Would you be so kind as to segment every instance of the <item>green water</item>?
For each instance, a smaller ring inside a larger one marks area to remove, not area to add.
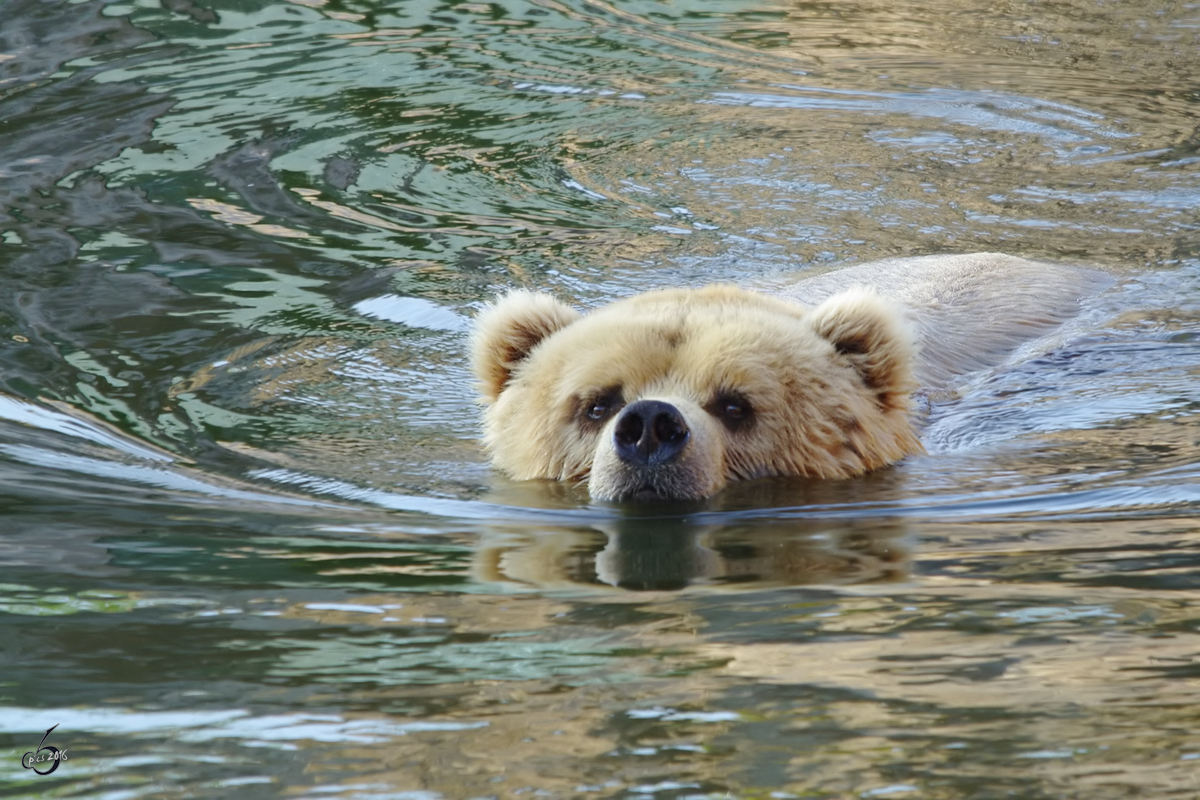
[[[1186,3],[773,3],[756,0],[423,2],[148,0],[130,3],[0,0],[0,797],[597,798],[1192,798],[1200,795],[1200,523],[1200,6]],[[510,483],[487,469],[463,343],[473,312],[497,292],[515,285],[551,291],[585,308],[648,288],[725,281],[771,286],[803,272],[884,256],[979,250],[1102,266],[1117,282],[1076,320],[932,408],[924,436],[929,454],[863,479],[841,482],[765,481],[736,486],[703,505],[638,509],[591,505],[580,488]],[[67,756],[50,775],[21,767],[44,740]]]

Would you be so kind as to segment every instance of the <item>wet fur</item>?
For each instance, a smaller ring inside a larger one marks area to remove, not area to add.
[[[546,296],[517,291],[502,298],[478,316],[471,357],[485,401],[485,443],[496,466],[516,479],[586,480],[594,498],[619,499],[645,495],[685,499],[710,496],[730,481],[775,475],[799,475],[822,478],[849,477],[889,464],[922,449],[909,412],[915,341],[901,310],[864,286],[839,294],[811,310],[792,302],[730,286],[713,286],[695,290],[674,289],[642,294],[581,316]],[[632,475],[614,454],[610,441],[615,416],[596,426],[580,421],[581,403],[616,386],[623,403],[652,398],[672,403],[683,413],[692,434],[680,457],[650,477]],[[715,399],[726,390],[748,397],[754,419],[745,429],[731,430],[709,411]]]
[[[657,291],[625,299],[583,315],[547,295],[516,290],[480,313],[472,342],[472,362],[486,406],[483,439],[496,467],[518,480],[586,481],[593,497],[604,499],[703,498],[733,481],[769,476],[846,478],[883,467],[922,450],[911,411],[912,393],[918,382],[929,391],[944,389],[955,376],[999,363],[1021,343],[1049,331],[1078,312],[1080,298],[1113,282],[1098,270],[1033,261],[1000,254],[980,253],[894,259],[860,265],[803,280],[770,295],[727,286]],[[681,412],[691,435],[672,463],[632,470],[613,450],[613,418],[591,425],[582,412],[596,396],[627,404],[643,398],[668,402]],[[747,399],[753,411],[748,424],[733,430],[720,419],[722,391]]]

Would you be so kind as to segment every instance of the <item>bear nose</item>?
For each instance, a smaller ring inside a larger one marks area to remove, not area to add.
[[[619,415],[614,428],[613,437],[616,453],[621,460],[629,464],[639,466],[652,466],[668,461],[681,451],[689,438],[689,429],[681,413],[672,404],[654,400],[640,400],[626,406]]]

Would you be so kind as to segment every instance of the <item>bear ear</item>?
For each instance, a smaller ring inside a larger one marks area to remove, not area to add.
[[[882,298],[870,287],[855,287],[827,299],[813,310],[809,319],[814,330],[833,345],[835,349],[847,359],[862,376],[866,385],[875,391],[880,402],[887,407],[907,407],[909,394],[915,387],[913,373],[916,351],[915,338],[902,308]]]
[[[545,337],[565,327],[580,317],[580,313],[548,295],[517,289],[505,295],[487,307],[477,316],[471,342],[471,358],[472,368],[480,383],[480,388],[487,402],[494,402],[499,396],[514,370]]]

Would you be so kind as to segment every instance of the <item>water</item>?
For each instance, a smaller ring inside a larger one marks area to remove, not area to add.
[[[1185,3],[923,4],[772,3],[762,0],[425,2],[140,0],[128,3],[3,0],[0,12],[0,785],[3,796],[409,798],[466,797],[1159,798],[1200,795],[1197,769],[1200,347],[1200,6]],[[545,288],[586,307],[648,288],[720,280],[774,286],[794,274],[882,256],[980,250],[1101,265],[1117,282],[1068,327],[971,380],[933,409],[924,435],[930,454],[854,482],[765,481],[736,486],[707,504],[647,509],[592,506],[579,488],[509,483],[486,468],[462,345],[472,312],[506,286]],[[44,777],[20,764],[44,740],[68,757]]]

